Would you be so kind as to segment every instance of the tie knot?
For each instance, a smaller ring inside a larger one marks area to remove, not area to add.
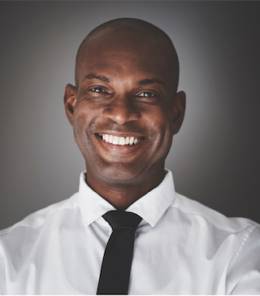
[[[140,222],[141,222],[142,218],[138,215],[134,213],[121,210],[112,210],[103,215],[103,218],[109,223],[113,230],[115,229],[126,228],[130,228],[134,230],[135,230]]]

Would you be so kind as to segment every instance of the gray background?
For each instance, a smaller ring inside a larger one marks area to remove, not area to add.
[[[68,197],[77,190],[79,173],[84,167],[84,162],[74,142],[71,129],[65,117],[63,106],[63,95],[64,85],[68,82],[73,82],[74,60],[77,47],[87,32],[97,25],[112,18],[130,16],[147,20],[164,29],[172,38],[179,54],[181,66],[180,88],[187,92],[187,110],[184,125],[176,139],[166,165],[174,171],[177,191],[197,200],[229,216],[245,216],[260,222],[259,153],[259,111],[260,104],[259,77],[260,27],[259,22],[260,2],[224,2],[120,1],[72,2],[68,1],[46,2],[34,2],[0,2],[0,21],[1,43],[0,55],[1,79],[1,144],[0,229],[10,225],[33,211]]]

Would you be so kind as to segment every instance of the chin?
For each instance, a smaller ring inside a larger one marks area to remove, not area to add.
[[[137,184],[141,182],[142,180],[143,170],[140,168],[131,168],[130,166],[118,165],[114,166],[114,165],[106,168],[102,168],[102,173],[99,173],[99,178],[103,180],[102,181],[107,183],[108,184],[115,184],[113,185],[119,184],[123,185],[132,184]]]

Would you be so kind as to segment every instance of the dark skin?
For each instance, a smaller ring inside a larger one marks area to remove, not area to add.
[[[117,209],[125,209],[138,199],[157,186],[163,179],[165,175],[165,160],[171,146],[173,137],[179,130],[183,120],[185,108],[185,95],[183,91],[177,92],[175,88],[176,82],[176,76],[173,70],[171,51],[167,42],[159,35],[146,29],[142,30],[121,27],[117,30],[103,30],[86,41],[82,48],[76,70],[76,87],[70,84],[66,85],[64,100],[66,114],[73,128],[75,140],[84,158],[87,172],[86,181],[90,187]],[[123,139],[122,145],[111,143],[112,135]],[[137,143],[132,145],[126,144],[132,138]],[[105,141],[102,137],[110,137],[110,142]]]

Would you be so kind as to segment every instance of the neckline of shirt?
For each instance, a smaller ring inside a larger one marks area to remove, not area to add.
[[[129,206],[126,211],[132,212],[138,214],[142,219],[153,227],[155,226],[166,211],[174,202],[176,198],[174,182],[172,173],[170,170],[166,169],[167,172],[162,182],[156,187]],[[79,191],[74,197],[81,211],[85,225],[89,225],[98,219],[104,214],[108,211],[112,210],[116,210],[116,208],[108,202],[97,193],[93,189],[89,187],[85,180],[85,175],[86,171],[81,171],[79,179]]]

